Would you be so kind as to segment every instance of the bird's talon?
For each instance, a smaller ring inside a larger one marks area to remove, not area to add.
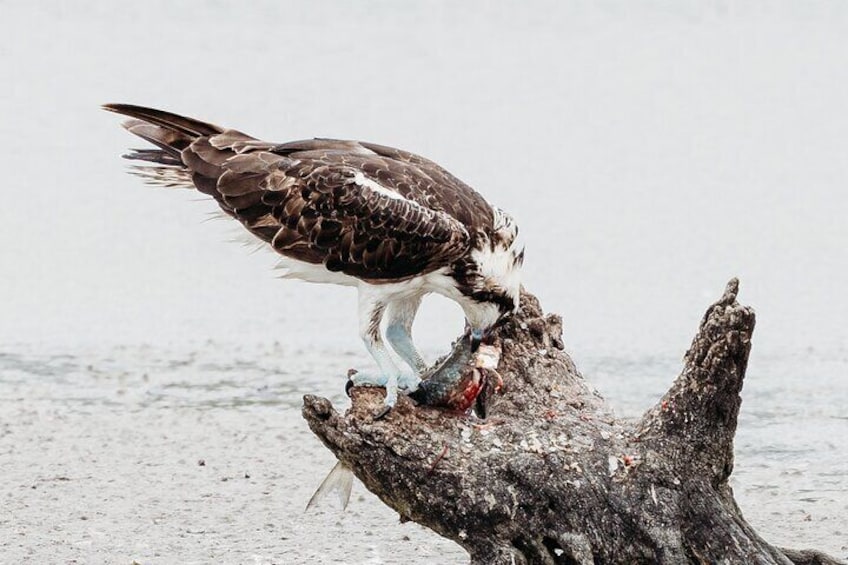
[[[384,419],[391,411],[393,407],[388,405],[384,405],[381,409],[376,412],[373,417],[374,421],[378,421]]]
[[[358,372],[354,370],[348,371],[349,381],[353,384],[350,386],[356,386],[385,387],[389,378],[384,375],[377,375],[377,376],[367,373]]]
[[[398,389],[406,391],[408,393],[413,391],[417,389],[421,381],[420,377],[414,374],[410,375],[406,374],[402,374],[398,379]]]

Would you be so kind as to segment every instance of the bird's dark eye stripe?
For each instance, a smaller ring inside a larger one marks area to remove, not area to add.
[[[477,291],[472,293],[470,297],[479,302],[487,302],[496,304],[499,310],[502,314],[513,311],[515,305],[513,299],[504,293],[487,290],[485,291]]]

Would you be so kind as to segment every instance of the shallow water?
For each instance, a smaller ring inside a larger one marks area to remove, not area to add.
[[[274,280],[273,257],[226,242],[237,232],[225,222],[206,222],[213,207],[188,192],[143,188],[118,157],[133,141],[98,104],[117,100],[163,107],[281,141],[316,136],[365,139],[410,149],[435,159],[516,216],[527,244],[526,283],[548,310],[564,314],[566,344],[582,371],[625,417],[636,417],[666,391],[705,308],[720,295],[727,278],[741,277],[740,301],[755,306],[758,317],[736,442],[733,489],[746,516],[770,542],[848,555],[848,385],[848,299],[848,223],[844,219],[848,173],[848,66],[848,6],[840,2],[652,2],[412,3],[274,2],[186,4],[154,0],[133,4],[0,1],[0,113],[3,117],[0,232],[0,562],[281,563],[464,563],[462,550],[413,524],[405,524],[360,486],[345,514],[329,503],[306,515],[301,509],[334,461],[299,418],[302,393],[322,394],[344,405],[343,376],[348,367],[370,367],[357,336],[352,292]],[[458,310],[443,300],[431,299],[416,323],[416,336],[432,361],[462,327]]]
[[[744,516],[767,541],[783,547],[816,547],[843,558],[848,556],[848,474],[845,464],[848,447],[848,420],[844,408],[848,403],[844,383],[848,351],[798,357],[752,355],[742,394],[743,399],[735,441],[735,464],[730,483]],[[663,359],[647,357],[634,359],[601,358],[584,360],[583,371],[617,408],[619,416],[637,417],[665,391],[680,368],[680,361],[673,358]]]

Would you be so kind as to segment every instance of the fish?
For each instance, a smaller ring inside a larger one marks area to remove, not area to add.
[[[342,461],[338,461],[319,486],[308,502],[305,511],[315,506],[317,502],[334,492],[337,494],[343,510],[347,507],[351,494],[354,476],[352,470],[346,465]]]
[[[422,380],[417,388],[407,395],[419,405],[439,407],[463,413],[473,408],[478,417],[486,418],[486,404],[491,392],[500,392],[504,383],[497,371],[501,351],[499,345],[480,343],[475,350],[470,341],[464,336],[454,343],[452,350],[446,357],[421,376]]]

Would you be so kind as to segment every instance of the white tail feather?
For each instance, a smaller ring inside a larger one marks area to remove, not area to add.
[[[143,179],[146,184],[157,186],[171,188],[185,188],[194,189],[195,187],[192,181],[190,171],[182,167],[176,166],[161,165],[157,166],[143,165],[132,165],[129,172],[134,175]]]

